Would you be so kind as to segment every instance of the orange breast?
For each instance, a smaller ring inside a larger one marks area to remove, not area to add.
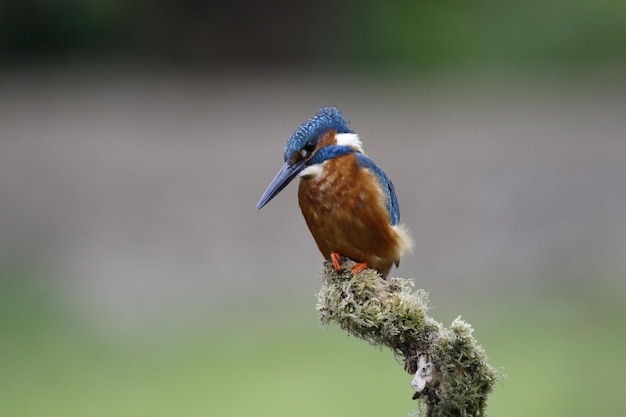
[[[386,206],[386,197],[374,174],[365,169],[360,168],[355,155],[351,154],[325,161],[321,175],[301,178],[298,196],[302,213],[322,255],[328,260],[332,251],[358,262],[366,262],[368,266],[377,270],[385,277],[394,263],[398,262],[401,250],[400,237],[395,229],[391,226]]]

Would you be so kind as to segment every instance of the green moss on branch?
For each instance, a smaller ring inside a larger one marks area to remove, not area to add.
[[[487,362],[486,354],[473,337],[471,326],[458,318],[451,324],[450,328],[445,328],[427,315],[427,292],[414,289],[413,281],[400,278],[381,279],[375,270],[367,269],[354,276],[350,271],[351,265],[349,260],[341,272],[336,272],[330,263],[326,261],[322,274],[323,285],[318,295],[318,308],[320,322],[325,325],[335,322],[344,330],[377,346],[387,346],[397,355],[403,357],[406,371],[415,375],[412,384],[415,391],[413,398],[423,400],[427,407],[426,417],[469,416],[484,416],[487,398],[499,374]]]

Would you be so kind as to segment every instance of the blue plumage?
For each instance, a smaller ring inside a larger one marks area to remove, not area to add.
[[[344,117],[336,107],[325,107],[319,109],[314,117],[311,118],[297,128],[295,132],[290,137],[286,144],[284,152],[284,157],[285,163],[295,152],[299,152],[305,145],[311,139],[315,140],[328,131],[334,129],[338,133],[353,133]]]
[[[394,226],[398,224],[400,219],[399,207],[394,187],[392,182],[386,175],[383,170],[376,166],[372,160],[362,153],[356,153],[357,159],[359,162],[360,166],[371,170],[375,175],[387,197],[387,208],[389,215],[391,225]]]
[[[318,150],[309,161],[306,165],[312,165],[321,163],[327,160],[342,156],[347,155],[351,153],[357,153],[352,147],[348,146],[333,145],[324,147]]]

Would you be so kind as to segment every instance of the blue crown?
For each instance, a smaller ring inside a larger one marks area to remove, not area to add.
[[[344,117],[336,107],[325,107],[319,109],[314,117],[311,118],[297,128],[295,132],[290,137],[286,144],[284,152],[284,160],[287,161],[293,153],[298,152],[303,148],[309,139],[314,138],[318,138],[323,134],[332,129],[336,130],[339,133],[353,133]]]

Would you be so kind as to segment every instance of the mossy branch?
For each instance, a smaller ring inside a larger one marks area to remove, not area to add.
[[[488,395],[498,377],[496,370],[489,365],[484,351],[472,336],[473,328],[458,317],[447,329],[427,315],[427,293],[422,290],[415,291],[412,280],[397,278],[382,279],[375,270],[368,269],[353,275],[350,271],[352,263],[348,260],[341,272],[336,272],[330,262],[326,262],[322,274],[323,285],[318,295],[318,309],[320,322],[325,325],[335,322],[344,330],[377,346],[387,346],[397,355],[403,357],[405,370],[415,376],[411,384],[415,391],[413,399],[424,401],[427,407],[426,417],[473,416],[484,416]]]

